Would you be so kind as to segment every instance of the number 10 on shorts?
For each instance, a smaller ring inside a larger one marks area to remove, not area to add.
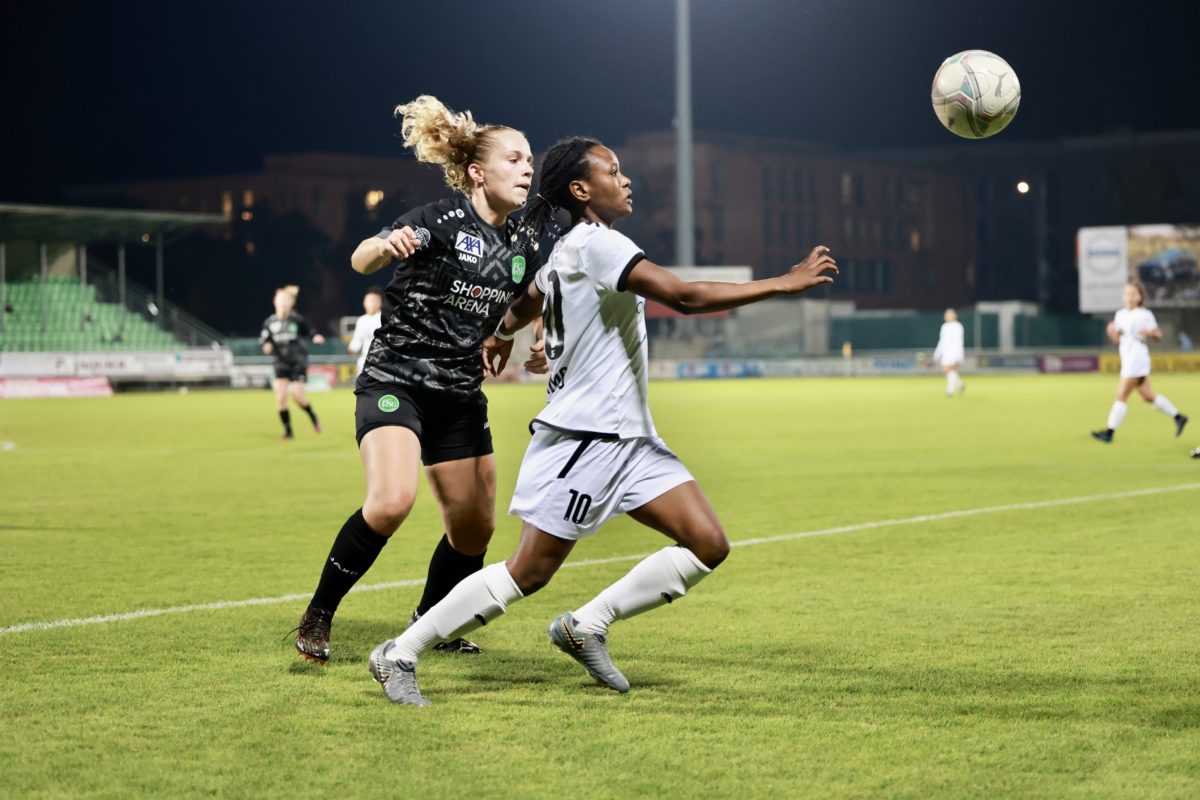
[[[572,489],[568,489],[571,496],[566,512],[563,519],[578,524],[582,524],[591,505],[592,499],[590,495],[586,494],[581,494],[576,490]]]

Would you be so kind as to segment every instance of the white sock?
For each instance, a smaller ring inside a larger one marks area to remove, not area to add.
[[[1120,401],[1114,401],[1108,418],[1107,427],[1114,431],[1119,427],[1125,416],[1127,411],[1127,403]]]
[[[436,643],[454,639],[489,622],[504,613],[509,605],[523,597],[503,561],[491,565],[465,578],[444,598],[415,622],[400,636],[394,640],[397,648],[396,657],[415,663],[423,652]]]
[[[633,567],[627,574],[573,613],[579,630],[593,634],[604,634],[613,621],[632,617],[679,598],[711,572],[690,550],[680,546],[669,546],[651,555]]]
[[[1179,413],[1177,409],[1164,395],[1158,394],[1153,402],[1153,407],[1173,418]]]
[[[957,391],[961,384],[961,380],[957,370],[952,370],[947,374],[948,382],[948,393],[952,394]]]

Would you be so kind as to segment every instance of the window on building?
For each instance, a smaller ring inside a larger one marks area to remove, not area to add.
[[[861,209],[865,207],[865,178],[861,175],[855,175],[853,179],[853,183],[854,203],[856,207]]]
[[[853,176],[849,173],[843,172],[841,175],[841,199],[842,205],[847,206],[851,204],[853,197]]]
[[[221,198],[221,203],[222,213],[226,221],[231,221],[233,217],[233,200],[231,191],[223,191]]]
[[[915,226],[911,226],[909,233],[909,248],[911,252],[915,253],[920,251],[921,247],[921,237],[920,230]]]
[[[253,190],[249,189],[244,189],[242,193],[242,205],[247,208],[253,207],[255,202],[255,194]]]

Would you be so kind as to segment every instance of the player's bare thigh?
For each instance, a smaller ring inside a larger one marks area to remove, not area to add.
[[[705,495],[696,481],[689,481],[679,485],[640,507],[629,512],[629,516],[641,523],[662,533],[688,549],[706,566],[713,569],[725,560],[729,551],[729,543],[721,524]]]
[[[364,436],[360,445],[360,455],[367,480],[367,491],[363,506],[363,516],[369,526],[379,534],[389,536],[399,527],[411,510],[415,500],[418,482],[421,447],[416,434],[409,428],[393,425],[374,428]]]
[[[289,386],[292,396],[300,406],[308,406],[305,382],[301,381],[291,381]]]
[[[494,454],[443,462],[427,467],[426,472],[431,489],[439,505],[448,538],[452,547],[464,555],[479,555],[486,550],[495,528],[496,467]]]
[[[1121,377],[1119,380],[1116,399],[1121,402],[1125,402],[1130,394],[1137,388],[1140,392],[1140,386],[1144,383],[1148,384],[1148,378],[1144,377]]]
[[[277,378],[274,379],[273,388],[278,407],[281,411],[287,409],[287,401],[289,381],[287,378]]]
[[[510,574],[523,595],[527,596],[544,587],[563,564],[575,545],[574,541],[556,537],[527,522],[522,525],[521,537],[516,552],[505,562]]]

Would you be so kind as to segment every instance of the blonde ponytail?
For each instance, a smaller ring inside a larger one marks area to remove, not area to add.
[[[464,194],[469,194],[474,185],[467,172],[468,165],[484,160],[491,145],[491,133],[509,129],[505,126],[476,124],[470,111],[454,112],[433,96],[423,95],[408,103],[395,107],[395,116],[401,119],[401,135],[405,146],[411,148],[419,161],[441,166],[448,187]]]

